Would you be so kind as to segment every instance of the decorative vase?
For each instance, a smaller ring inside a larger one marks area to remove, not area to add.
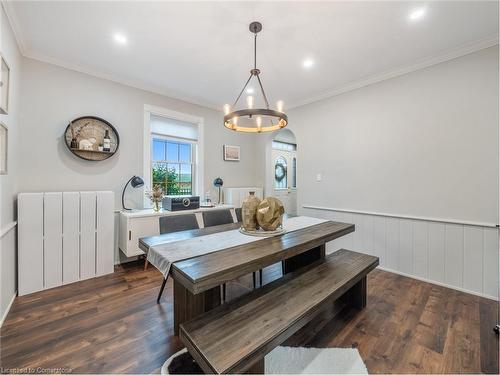
[[[258,229],[258,226],[256,218],[257,207],[258,207],[261,201],[258,197],[255,196],[255,192],[249,192],[250,195],[242,202],[242,226],[244,230],[249,231],[254,231]]]
[[[160,210],[160,202],[158,201],[154,201],[153,204],[153,208],[154,212],[159,212]]]
[[[282,217],[284,213],[284,207],[282,203],[279,199],[272,197],[268,197],[261,201],[257,208],[256,217],[258,225],[265,231],[273,231],[282,225]]]

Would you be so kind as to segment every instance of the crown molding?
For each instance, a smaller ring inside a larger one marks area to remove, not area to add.
[[[309,104],[342,94],[383,81],[400,76],[432,66],[476,52],[499,44],[499,39],[498,34],[490,37],[482,39],[472,43],[464,45],[444,53],[432,56],[415,63],[407,65],[378,74],[373,75],[359,80],[353,81],[319,95],[300,101],[290,104],[288,108],[295,108]]]
[[[2,6],[7,17],[9,23],[13,31],[15,39],[21,54],[24,56],[26,53],[27,49],[24,36],[23,35],[17,19],[15,8],[13,5],[13,1],[0,0],[1,6]]]
[[[24,57],[64,68],[69,70],[88,75],[101,79],[107,80],[115,83],[167,97],[171,99],[182,101],[191,104],[210,109],[220,111],[221,113],[221,109],[211,103],[186,96],[161,88],[141,83],[137,80],[123,78],[113,74],[108,74],[99,72],[83,67],[79,65],[70,63],[41,54],[31,52],[27,52]]]

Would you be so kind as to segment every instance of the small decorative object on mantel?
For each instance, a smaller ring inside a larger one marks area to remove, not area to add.
[[[236,146],[224,145],[223,148],[223,152],[224,160],[227,161],[240,161],[240,146]]]
[[[261,201],[259,198],[255,196],[255,192],[251,191],[248,197],[246,197],[242,203],[242,228],[246,231],[254,231],[258,229],[258,226],[256,218],[257,207],[258,207]]]
[[[10,73],[10,69],[8,65],[3,56],[0,55],[1,59],[0,66],[0,114],[8,114],[9,96],[9,87]]]
[[[241,233],[254,236],[272,236],[284,233],[286,230],[283,225],[283,221],[282,220],[284,212],[284,207],[282,203],[279,199],[272,197],[268,197],[261,201],[257,207],[255,214],[255,218],[257,225],[255,230],[248,230],[242,226],[240,229]]]
[[[160,210],[160,205],[163,199],[164,195],[163,191],[160,185],[155,185],[151,191],[146,192],[146,194],[152,202],[154,211],[157,212]]]
[[[115,128],[107,121],[98,117],[92,116],[84,116],[71,121],[67,127],[65,133],[65,143],[70,151],[81,159],[93,161],[101,161],[107,159],[117,152],[119,145],[119,136]]]

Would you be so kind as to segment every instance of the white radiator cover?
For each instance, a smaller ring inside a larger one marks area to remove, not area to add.
[[[86,191],[84,192],[66,192],[20,193],[18,199],[18,285],[19,296],[114,272],[114,193],[110,191]]]

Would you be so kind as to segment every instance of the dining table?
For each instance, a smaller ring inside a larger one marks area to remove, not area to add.
[[[139,246],[147,255],[147,260],[162,272],[165,281],[170,276],[173,280],[174,322],[174,332],[178,336],[180,325],[222,304],[223,300],[221,294],[221,286],[240,277],[263,269],[268,266],[282,262],[284,275],[326,257],[326,243],[355,231],[355,225],[303,216],[297,216],[284,219],[284,233],[267,237],[257,237],[245,235],[240,232],[241,223],[234,223],[158,235],[139,239]]]

